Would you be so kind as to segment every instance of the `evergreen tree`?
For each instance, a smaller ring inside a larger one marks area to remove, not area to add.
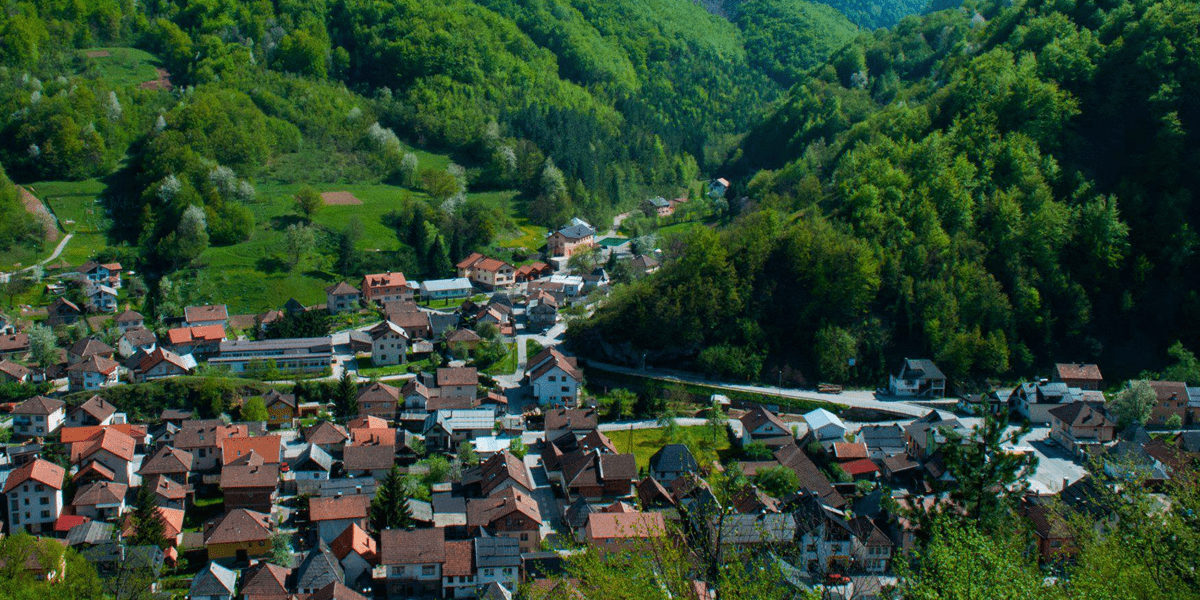
[[[166,548],[165,525],[157,510],[157,501],[151,485],[147,482],[140,486],[137,496],[132,518],[134,534],[130,541],[131,545],[155,545]]]
[[[404,479],[397,465],[393,465],[390,471],[380,483],[370,507],[370,521],[373,528],[377,531],[409,527],[413,522],[411,512],[407,504],[408,496],[405,490]]]
[[[339,415],[344,418],[351,418],[358,415],[358,406],[357,401],[358,389],[353,377],[350,374],[348,370],[345,370],[342,375],[334,392],[334,403]]]
[[[1004,446],[1015,447],[1029,430],[1028,426],[1006,433],[1008,419],[990,415],[974,429],[971,436],[967,438],[947,430],[947,440],[941,447],[952,481],[938,485],[964,508],[968,517],[977,520],[980,526],[987,529],[998,526],[1012,511],[1028,485],[1028,477],[1037,467],[1036,455],[1008,452]]]

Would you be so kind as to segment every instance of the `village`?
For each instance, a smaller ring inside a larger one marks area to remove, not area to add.
[[[679,532],[691,546],[768,555],[784,563],[782,585],[843,598],[875,598],[895,580],[893,561],[913,548],[918,526],[903,508],[928,505],[953,481],[945,446],[968,443],[986,418],[1030,428],[1004,450],[1036,458],[1020,508],[1037,537],[1037,558],[1049,564],[1073,552],[1062,511],[1087,511],[1103,476],[1137,468],[1149,485],[1161,484],[1200,456],[1200,432],[1183,428],[1200,420],[1200,388],[1169,381],[1149,382],[1153,402],[1141,422],[1123,423],[1105,392],[1115,389],[1095,364],[1064,362],[1046,366],[1046,377],[986,393],[960,395],[931,359],[904,359],[879,390],[785,390],[717,382],[647,367],[588,364],[561,343],[569,316],[585,314],[610,285],[605,260],[643,274],[658,268],[657,253],[635,254],[578,219],[548,236],[545,261],[518,266],[476,252],[457,263],[457,278],[414,282],[395,271],[329,285],[324,305],[304,306],[296,301],[259,315],[231,315],[224,304],[185,307],[171,322],[154,323],[132,308],[121,264],[87,262],[52,283],[63,292],[39,319],[1,317],[0,381],[38,391],[5,406],[0,466],[6,536],[22,531],[75,548],[107,581],[121,580],[132,568],[153,574],[142,583],[157,594],[206,599],[517,598],[571,589],[566,563],[578,552],[627,553]],[[187,405],[184,398],[138,400],[136,389],[209,378],[252,381],[214,405]],[[344,328],[316,337],[269,337],[258,334],[308,313],[339,316]],[[31,327],[78,331],[84,323],[88,333],[49,352]],[[668,216],[676,204],[656,197],[642,207],[649,214]],[[636,401],[662,407],[657,418],[632,418]],[[63,574],[34,562],[27,566],[49,581]],[[571,258],[582,250],[599,254],[583,268]],[[481,367],[485,348],[507,357]],[[695,598],[713,598],[699,579]]]

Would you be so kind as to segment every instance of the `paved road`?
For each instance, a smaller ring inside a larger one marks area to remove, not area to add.
[[[561,528],[561,518],[562,512],[559,500],[554,496],[553,491],[545,470],[542,465],[540,454],[528,453],[524,460],[534,486],[532,493],[543,519],[540,531],[544,540],[555,535]]]
[[[68,234],[61,239],[52,253],[49,257],[40,261],[34,265],[6,273],[0,274],[0,281],[7,281],[11,276],[15,274],[29,271],[38,266],[43,266],[58,258],[68,243],[72,238],[74,234]]]
[[[825,394],[803,390],[797,390],[777,387],[727,383],[712,381],[698,375],[656,368],[638,369],[626,367],[590,360],[587,366],[607,371],[653,378],[663,380],[699,384],[719,389],[807,400],[814,400],[828,402],[915,418],[923,416],[932,410],[928,407],[904,401],[885,401],[877,399],[874,392],[851,390],[838,394]]]

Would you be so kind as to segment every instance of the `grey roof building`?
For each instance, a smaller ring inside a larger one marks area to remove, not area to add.
[[[230,599],[235,595],[237,574],[236,572],[215,562],[209,562],[193,579],[189,591],[189,598]]]
[[[344,584],[344,572],[340,564],[324,540],[318,537],[318,544],[310,550],[297,569],[296,587],[299,593],[304,594],[314,593],[329,584],[335,582]]]

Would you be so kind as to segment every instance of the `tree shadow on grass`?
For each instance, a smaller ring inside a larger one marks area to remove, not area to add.
[[[257,259],[255,263],[255,268],[259,271],[266,274],[273,274],[289,271],[289,266],[287,262],[280,258],[275,256],[269,256]]]
[[[290,226],[294,224],[304,223],[305,221],[300,215],[280,215],[270,218],[270,227],[277,231],[284,231]]]

